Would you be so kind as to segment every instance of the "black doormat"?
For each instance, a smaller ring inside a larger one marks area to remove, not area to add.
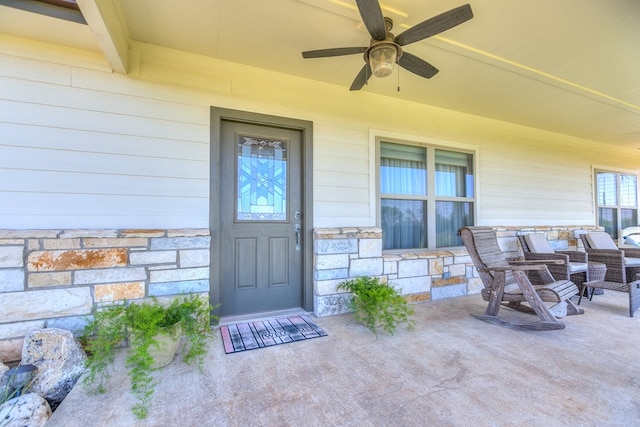
[[[322,328],[317,325],[306,315],[281,318],[224,325],[220,327],[224,348],[226,354],[261,348],[319,337],[328,335]]]

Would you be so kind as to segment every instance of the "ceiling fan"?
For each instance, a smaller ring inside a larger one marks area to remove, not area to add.
[[[378,0],[355,0],[364,24],[371,36],[369,47],[348,47],[314,50],[302,52],[303,58],[318,58],[348,55],[362,53],[364,58],[365,64],[352,83],[350,90],[359,90],[366,84],[370,76],[385,77],[391,74],[395,63],[409,71],[425,78],[432,78],[439,70],[427,62],[407,52],[403,51],[402,46],[419,41],[440,33],[458,25],[472,18],[473,14],[469,4],[463,5],[426,20],[408,29],[397,36],[391,33],[393,23],[391,19],[383,16]]]

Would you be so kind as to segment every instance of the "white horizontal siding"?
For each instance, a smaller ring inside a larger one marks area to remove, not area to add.
[[[112,74],[95,54],[0,37],[0,228],[107,227],[111,228],[144,227],[164,228],[207,227],[209,215],[209,177],[210,105],[313,121],[314,226],[319,227],[376,226],[375,165],[371,128],[388,130],[390,134],[410,135],[405,140],[429,143],[432,138],[447,147],[451,140],[478,148],[477,193],[476,211],[479,223],[499,225],[594,224],[591,168],[594,164],[638,170],[638,154],[601,144],[373,95],[365,90],[355,93],[344,88],[146,45],[134,44],[132,71],[129,76]]]

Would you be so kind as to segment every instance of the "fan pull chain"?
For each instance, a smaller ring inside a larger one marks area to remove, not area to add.
[[[397,92],[400,92],[400,67],[398,67],[397,70]]]

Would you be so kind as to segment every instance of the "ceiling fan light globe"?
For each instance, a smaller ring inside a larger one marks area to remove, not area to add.
[[[377,77],[385,77],[390,75],[393,71],[394,65],[397,60],[397,55],[398,51],[395,45],[391,44],[379,44],[379,45],[372,47],[368,54],[369,62],[373,75]]]

